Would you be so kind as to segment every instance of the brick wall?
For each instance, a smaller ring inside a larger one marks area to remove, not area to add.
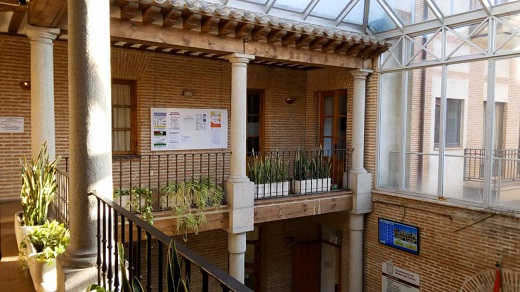
[[[381,263],[390,260],[397,266],[420,275],[420,290],[426,292],[449,291],[460,291],[464,282],[479,273],[494,269],[495,262],[500,262],[504,270],[508,270],[520,277],[520,219],[507,216],[497,215],[455,207],[446,206],[433,202],[424,202],[411,199],[373,193],[374,212],[366,216],[365,244],[364,249],[365,264],[364,271],[364,291],[381,291],[382,280],[381,273]],[[420,227],[420,251],[419,255],[415,255],[382,245],[378,241],[378,221],[380,217]],[[504,279],[503,285],[513,280]]]

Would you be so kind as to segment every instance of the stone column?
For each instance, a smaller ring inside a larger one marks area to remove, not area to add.
[[[246,141],[247,87],[247,65],[255,56],[235,53],[227,56],[232,65],[231,92],[231,121],[230,125],[231,155],[230,175],[226,183],[226,193],[230,216],[229,220],[228,239],[229,263],[229,274],[241,282],[244,282],[245,251],[246,249],[246,232],[254,230],[254,184],[250,182],[246,174]]]
[[[364,135],[365,113],[366,77],[373,71],[364,69],[358,69],[350,72],[354,80],[352,127],[352,146],[353,150],[352,157],[352,165],[349,176],[349,186],[353,193],[353,208],[350,214],[350,241],[349,264],[349,291],[354,292],[362,292],[363,288],[363,242],[364,214],[371,212],[372,174],[367,172],[364,166]]]
[[[30,41],[31,49],[31,148],[32,158],[35,159],[38,155],[41,146],[46,140],[48,143],[48,152],[51,160],[55,158],[55,124],[54,101],[54,87],[53,46],[53,42],[59,34],[61,30],[54,28],[50,28],[38,27],[27,25],[26,33]]]
[[[71,242],[65,253],[58,257],[58,291],[84,291],[89,284],[97,282],[97,271],[96,267],[97,249],[96,229],[97,223],[97,203],[93,196],[88,197],[88,192],[94,192],[103,197],[112,198],[111,106],[111,85],[109,3],[105,1],[93,0],[69,0],[67,4],[68,8],[68,37],[69,129],[69,153],[70,157],[69,198],[70,230]]]

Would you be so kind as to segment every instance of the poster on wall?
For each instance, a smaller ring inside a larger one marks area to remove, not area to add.
[[[0,133],[23,133],[24,129],[24,118],[22,117],[0,117]]]
[[[223,109],[193,109],[171,108],[151,108],[151,151],[182,150],[210,149],[227,148],[228,136],[228,121],[227,110]]]
[[[420,276],[417,274],[400,268],[396,266],[391,262],[382,262],[382,292],[420,292]]]
[[[419,254],[419,231],[418,227],[405,224],[382,218],[378,218],[379,232],[379,242],[386,245],[405,251],[415,254]]]

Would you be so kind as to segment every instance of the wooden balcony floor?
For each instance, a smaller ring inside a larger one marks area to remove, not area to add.
[[[21,271],[18,261],[18,251],[16,246],[16,242],[14,228],[14,214],[17,212],[23,210],[19,202],[9,202],[7,203],[0,203],[0,227],[1,243],[0,247],[2,255],[0,263],[0,287],[4,287],[7,291],[15,291],[20,292],[35,291],[28,271]]]

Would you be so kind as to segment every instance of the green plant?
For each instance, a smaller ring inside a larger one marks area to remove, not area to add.
[[[190,181],[172,183],[162,189],[163,196],[167,196],[173,206],[172,211],[178,218],[176,222],[177,232],[183,235],[185,241],[187,239],[187,235],[190,231],[197,234],[200,229],[208,223],[207,219],[204,212],[207,207],[211,207],[220,208],[223,198],[223,188],[210,178],[205,177],[201,177]]]
[[[55,259],[59,254],[63,253],[70,242],[70,236],[69,231],[63,224],[53,219],[53,221],[46,221],[43,225],[34,227],[34,230],[25,237],[20,244],[19,253],[19,259],[24,266],[27,261],[27,247],[29,242],[33,245],[37,254],[36,259],[41,262],[47,262],[52,259]]]
[[[283,160],[278,153],[274,156],[268,157],[263,158],[261,154],[253,152],[252,156],[249,161],[247,166],[248,170],[248,175],[251,181],[252,181],[256,184],[261,184],[283,182],[288,180],[288,162]]]
[[[20,160],[21,166],[22,187],[20,195],[23,212],[23,221],[26,226],[41,225],[47,220],[48,205],[54,197],[56,193],[56,167],[60,159],[59,156],[51,163],[47,150],[47,142],[44,142],[40,149],[37,159],[29,161],[25,156]]]
[[[128,190],[114,190],[114,199],[118,199],[124,196],[129,196],[128,207],[133,211],[138,213],[142,215],[143,220],[147,221],[151,225],[153,225],[154,218],[153,213],[153,196],[152,192],[149,188],[141,186],[136,186]],[[141,199],[144,199],[144,204],[141,204]]]
[[[314,167],[313,168],[315,171],[315,176],[312,177],[314,178],[326,178],[330,177],[331,167],[331,157],[329,156],[325,156],[325,154],[321,146],[320,146],[318,151],[315,151],[315,154],[313,158]]]
[[[172,239],[169,246],[167,272],[167,283],[169,292],[189,292],[189,278],[182,278],[182,268],[175,243]],[[117,243],[117,245],[119,256],[119,262],[122,278],[122,283],[121,292],[140,292],[145,290],[139,280],[134,276],[131,283],[127,275],[124,254],[124,247],[122,243]],[[102,292],[112,292],[96,284],[92,284],[86,288],[87,292],[93,291]]]
[[[312,162],[307,156],[304,150],[297,150],[293,165],[293,171],[294,179],[297,180],[304,180],[309,179],[313,176],[311,171],[312,167]]]
[[[330,177],[331,169],[331,157],[324,155],[324,152],[321,146],[319,148],[313,151],[314,155],[309,158],[304,150],[298,150],[294,162],[294,180],[303,180],[321,178],[326,178]]]

